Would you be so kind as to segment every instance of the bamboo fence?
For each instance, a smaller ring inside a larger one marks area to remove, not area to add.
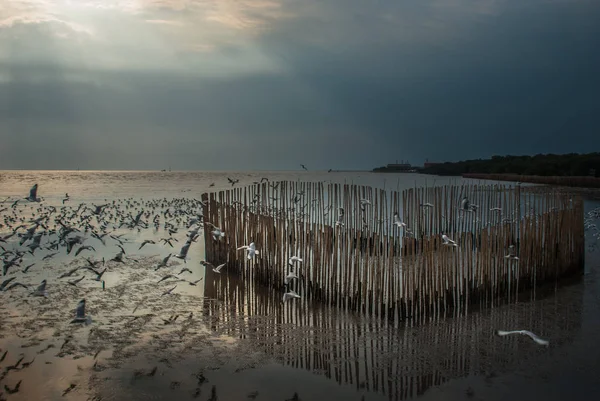
[[[501,181],[523,182],[546,185],[550,185],[585,188],[600,188],[600,178],[592,176],[544,176],[530,175],[508,174],[488,174],[468,173],[462,175],[462,177],[475,179]]]
[[[245,280],[254,280],[266,286],[283,289],[284,278],[292,268],[300,277],[289,286],[301,296],[345,309],[360,311],[395,321],[417,316],[439,315],[474,302],[491,305],[501,298],[514,299],[524,289],[584,270],[583,200],[580,196],[548,188],[544,191],[530,187],[494,185],[472,185],[413,188],[400,192],[355,185],[283,181],[275,183],[270,182],[203,195],[205,228],[206,260],[216,265],[226,263],[227,272],[236,272]],[[236,248],[254,242],[259,254],[248,260],[244,251]],[[467,211],[460,208],[464,196],[477,208]],[[211,233],[213,226],[222,230],[226,236],[216,239]],[[457,246],[444,245],[442,233],[457,242]],[[299,256],[304,261],[290,267],[288,260],[292,256]],[[510,244],[514,246],[518,260],[508,257]],[[408,227],[394,225],[394,212]],[[345,210],[338,226],[340,207]]]

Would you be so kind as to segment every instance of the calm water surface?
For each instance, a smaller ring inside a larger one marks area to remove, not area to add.
[[[9,370],[1,381],[3,397],[9,400],[155,400],[168,399],[235,400],[289,400],[341,400],[392,400],[409,399],[446,400],[478,399],[487,400],[589,400],[590,394],[598,394],[600,349],[589,344],[600,336],[600,288],[597,271],[600,259],[595,251],[587,251],[585,276],[565,284],[521,295],[518,302],[487,309],[473,308],[461,315],[424,322],[407,321],[401,328],[389,329],[383,322],[302,300],[281,304],[282,288],[259,288],[230,274],[216,274],[198,264],[204,256],[203,238],[192,245],[187,263],[175,259],[167,269],[155,271],[153,267],[166,253],[179,251],[187,231],[183,228],[173,236],[179,240],[173,249],[161,244],[138,249],[142,240],[166,236],[162,229],[122,230],[128,240],[124,245],[128,255],[136,259],[123,264],[109,263],[104,291],[96,281],[86,279],[77,288],[56,277],[82,263],[82,258],[67,254],[64,249],[51,260],[39,260],[52,251],[44,250],[25,256],[21,266],[37,263],[28,274],[11,270],[17,281],[35,285],[43,278],[49,279],[48,298],[28,297],[24,289],[0,293],[0,356],[9,351],[0,365],[0,373],[19,360],[32,363],[26,368]],[[402,174],[288,172],[44,172],[0,171],[0,199],[26,196],[30,187],[37,182],[43,202],[61,207],[63,194],[70,193],[70,206],[125,199],[198,198],[204,191],[230,188],[227,177],[241,180],[238,185],[248,185],[264,176],[272,180],[333,181],[397,189],[427,185],[460,184],[461,179]],[[521,337],[498,338],[492,334],[498,329],[530,329],[551,342],[547,349]],[[185,266],[193,272],[184,274],[189,281],[203,279],[196,287],[180,282],[172,295],[160,296],[172,283],[156,283],[167,273],[176,274]],[[68,324],[77,301],[85,296],[93,324],[75,327]],[[93,258],[112,258],[118,250],[112,242],[106,246],[89,239],[98,250]],[[12,388],[22,379],[19,393],[7,394],[4,385]],[[22,213],[36,214],[29,204],[23,206]],[[179,315],[171,324],[167,319]],[[73,384],[71,392],[62,393]]]

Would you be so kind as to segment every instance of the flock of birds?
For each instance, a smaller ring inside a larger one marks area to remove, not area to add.
[[[185,242],[177,253],[170,252],[155,265],[155,272],[168,266],[172,256],[187,264],[189,249],[203,231],[215,241],[221,241],[226,235],[224,230],[205,220],[202,213],[203,202],[195,199],[185,199],[136,201],[132,198],[91,206],[81,203],[74,207],[64,206],[73,201],[67,193],[61,200],[62,205],[58,208],[47,204],[42,205],[43,199],[38,196],[38,183],[30,189],[27,197],[14,200],[6,199],[1,204],[11,204],[6,207],[0,206],[0,213],[4,213],[0,226],[0,230],[8,233],[0,236],[0,246],[4,278],[0,285],[0,292],[8,292],[23,288],[33,297],[47,297],[48,280],[44,279],[38,284],[17,281],[13,271],[20,269],[23,279],[35,267],[35,262],[22,267],[24,257],[28,255],[35,256],[36,250],[43,249],[50,251],[42,260],[50,260],[61,252],[61,248],[76,257],[97,251],[95,247],[87,243],[91,237],[108,249],[111,245],[118,249],[112,258],[97,260],[81,256],[85,264],[58,276],[57,280],[72,278],[76,273],[92,273],[91,280],[101,283],[103,289],[106,283],[103,278],[111,263],[116,264],[137,260],[128,254],[123,245],[129,243],[124,234],[117,231],[125,229],[134,232],[153,227],[156,234],[161,227],[168,233],[168,237],[142,240],[138,250],[151,245],[173,248],[177,240],[174,236],[182,226],[188,229]],[[302,297],[290,287],[298,277],[298,272],[303,262],[301,256],[289,256],[287,274],[284,280],[283,303]],[[86,298],[77,302],[70,324],[92,324],[91,316],[86,315]],[[528,336],[538,344],[547,346],[549,342],[526,330],[499,331],[495,333],[500,336],[519,334]],[[181,278],[182,274],[193,272],[185,266],[178,274],[166,274],[158,283],[173,279],[179,282],[186,282],[191,286],[197,285],[202,279],[192,281]],[[600,233],[593,220],[600,218],[600,207],[589,213],[585,223],[586,229],[595,230],[594,235],[600,239]],[[255,242],[237,248],[249,261],[261,253]],[[465,213],[476,212],[479,208],[464,197],[458,210]],[[394,212],[392,225],[410,234],[411,230],[398,214]],[[220,275],[228,263],[215,265],[203,260],[199,264]],[[372,206],[370,199],[360,199],[359,207],[364,222],[367,208]],[[335,227],[345,227],[345,210],[339,207]],[[458,243],[443,233],[441,237],[444,246],[457,247]],[[505,258],[519,260],[514,245],[510,245]],[[77,286],[87,277],[83,274],[80,278],[66,281],[66,285]],[[161,296],[172,294],[176,285],[163,291]],[[294,203],[299,203],[304,193],[298,192],[294,198]],[[425,209],[434,207],[431,203],[424,203],[420,206]],[[240,181],[228,177],[228,181],[232,186]],[[489,209],[501,213],[502,208]],[[269,180],[263,177],[258,184]],[[278,184],[268,184],[275,188]],[[252,202],[259,203],[257,197]],[[10,391],[18,392],[18,387]],[[0,379],[8,374],[7,370]]]

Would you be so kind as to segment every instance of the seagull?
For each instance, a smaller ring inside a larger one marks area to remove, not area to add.
[[[343,220],[344,216],[344,209],[340,207],[339,209],[339,213],[338,218],[336,222],[336,226],[344,226]]]
[[[59,279],[72,276],[72,275],[80,269],[83,267],[77,267],[67,272],[62,274],[57,278]]]
[[[94,247],[90,245],[83,245],[79,247],[75,254],[75,256],[76,256],[80,255],[78,254],[85,250],[91,250],[96,251]]]
[[[4,290],[4,289],[10,282],[16,278],[14,276],[10,278],[3,281],[0,285],[0,291]]]
[[[394,216],[394,220],[393,224],[397,226],[398,228],[403,227],[407,228],[407,225],[403,222],[400,220],[399,215],[397,212],[395,212],[393,218]]]
[[[505,258],[510,259],[519,260],[519,258],[520,257],[516,256],[516,250],[514,245],[510,245],[508,251],[509,251],[508,255],[505,255]]]
[[[86,302],[84,298],[77,304],[76,313],[76,317],[69,323],[83,323],[87,324],[91,323],[91,317],[89,316],[85,317],[85,306]]]
[[[470,203],[467,197],[466,196],[462,198],[461,205],[461,209],[466,211],[470,210]]]
[[[155,269],[156,270],[157,270],[162,267],[166,267],[169,260],[172,255],[170,252],[166,257],[164,257],[160,263],[159,263]]]
[[[248,251],[248,255],[247,257],[248,259],[252,259],[252,257],[259,254],[259,252],[260,251],[256,250],[256,246],[254,242],[251,242],[249,245],[245,245],[241,247],[237,248],[237,250],[241,250],[245,249]]]
[[[502,208],[498,207],[497,207],[490,208],[490,211],[494,211],[501,212],[502,210]]]
[[[304,262],[302,261],[304,260],[297,256],[293,256],[289,258],[288,263],[290,265],[294,265],[294,262]]]
[[[372,204],[370,200],[366,199],[360,199],[360,207],[361,211],[365,212],[366,210],[366,206],[372,206]]]
[[[35,265],[35,263],[33,263],[25,267],[22,271],[22,273],[27,273],[29,269]]]
[[[70,198],[68,194],[69,193],[66,193],[64,198],[62,200],[63,205],[65,202],[70,200]]]
[[[300,164],[301,168],[305,170],[306,171],[308,171],[308,169],[306,168],[304,164]]]
[[[86,269],[96,274],[96,277],[92,279],[96,281],[101,281],[101,279],[104,274],[107,270],[107,268],[100,272],[88,266],[86,266]]]
[[[287,276],[286,276],[284,281],[285,285],[289,285],[289,284],[293,279],[297,279],[299,277],[292,271],[290,271]]]
[[[34,296],[42,296],[47,297],[46,287],[47,283],[47,281],[45,278],[32,294]]]
[[[101,213],[104,207],[108,206],[108,204],[103,204],[105,205],[94,205],[96,210],[92,211],[93,214],[98,215]]]
[[[167,274],[167,275],[160,279],[157,283],[159,283],[170,278],[178,279],[179,278],[171,274]]]
[[[234,180],[228,177],[227,180],[228,178],[229,183],[231,183],[232,187],[237,183],[239,182],[239,179]]]
[[[11,284],[3,291],[8,291],[14,288],[18,287],[22,287],[26,289],[28,289],[29,288],[25,285],[19,282],[15,282]]]
[[[33,202],[40,202],[41,200],[41,199],[37,197],[38,183],[34,184],[30,190],[29,196],[23,199]]]
[[[162,294],[161,296],[167,295],[172,293],[171,292],[178,286],[176,284],[175,286],[171,288],[163,293]]]
[[[496,333],[499,336],[504,336],[512,334],[517,334],[526,335],[528,336],[537,343],[541,345],[547,346],[549,345],[549,341],[541,339],[536,335],[530,331],[524,330],[507,331],[497,330]]]
[[[177,274],[180,275],[185,272],[189,272],[191,275],[192,271],[191,270],[187,268],[184,268]]]
[[[423,203],[419,205],[422,207],[427,207],[431,208],[435,206],[434,205],[430,203]]]
[[[213,272],[221,274],[221,270],[224,266],[225,267],[226,264],[222,264],[218,266],[217,267],[212,269],[213,271]]]
[[[466,196],[462,199],[461,203],[461,207],[460,210],[465,211],[471,212],[475,212],[476,211],[478,206],[471,203],[470,202]]]
[[[192,241],[188,240],[181,249],[179,253],[175,255],[173,255],[177,258],[182,259],[186,264],[186,258],[191,242]]]
[[[68,284],[75,286],[85,278],[85,276],[80,276],[82,277],[76,280],[71,281],[67,281]]]
[[[144,240],[138,249],[139,250],[147,244],[156,244],[156,242],[152,240]]]
[[[218,228],[215,228],[211,233],[213,237],[214,241],[219,240],[225,236],[225,233]]]
[[[453,246],[457,247],[457,246],[456,242],[452,240],[447,236],[444,234],[442,234],[442,238],[443,242],[444,245]]]
[[[283,302],[285,303],[288,299],[301,298],[295,291],[291,290],[283,295]]]

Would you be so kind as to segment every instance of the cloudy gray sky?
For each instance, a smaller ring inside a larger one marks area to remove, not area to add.
[[[143,169],[228,170],[297,169],[300,162],[312,169],[367,169],[402,158],[414,163],[486,157],[496,154],[525,154],[600,151],[600,0],[81,0],[0,0],[0,169]]]

